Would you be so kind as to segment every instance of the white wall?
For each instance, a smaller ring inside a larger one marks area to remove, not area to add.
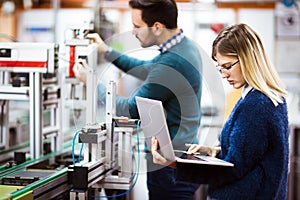
[[[270,9],[240,9],[238,13],[238,16],[239,22],[248,24],[252,28],[259,34],[261,38],[267,53],[271,62],[274,64],[274,58],[275,30],[275,22],[274,24],[275,18],[274,11]]]

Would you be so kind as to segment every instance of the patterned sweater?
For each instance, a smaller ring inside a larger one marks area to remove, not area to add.
[[[283,200],[287,198],[289,146],[288,139],[288,119],[286,102],[275,107],[269,98],[259,91],[255,90],[248,94],[245,98],[238,101],[232,112],[221,133],[220,141],[222,150],[218,157],[234,164],[234,168],[226,167],[218,167],[182,164],[177,163],[177,180],[201,183],[209,183],[208,193],[211,198],[231,200],[248,199],[259,199],[266,200],[270,199]]]

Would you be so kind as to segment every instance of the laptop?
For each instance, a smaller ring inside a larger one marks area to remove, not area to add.
[[[170,136],[162,103],[161,101],[136,96],[135,99],[136,99],[137,107],[141,122],[141,128],[144,134],[147,147],[151,150],[151,139],[154,135],[156,137],[159,143],[159,150],[162,156],[166,158],[169,161],[174,161],[186,163],[200,164],[213,165],[228,166],[233,167],[233,164],[214,157],[193,154],[193,155],[176,156],[174,151]]]

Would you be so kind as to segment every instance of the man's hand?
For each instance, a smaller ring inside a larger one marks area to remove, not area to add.
[[[152,142],[151,146],[151,150],[153,157],[153,162],[156,164],[158,164],[171,167],[174,168],[176,168],[176,162],[171,162],[169,161],[160,154],[159,154],[157,150],[158,150],[158,148],[159,144],[157,139],[155,138],[157,137],[152,137],[151,142]]]
[[[100,54],[104,54],[109,50],[109,46],[106,45],[103,40],[99,35],[100,34],[94,33],[89,33],[91,34],[87,34],[86,38],[91,39],[94,43],[98,44],[98,51]]]
[[[77,78],[82,82],[85,84],[86,84],[86,78],[89,66],[87,65],[89,64],[87,64],[85,59],[80,59],[74,64],[73,69],[74,73],[76,77]]]

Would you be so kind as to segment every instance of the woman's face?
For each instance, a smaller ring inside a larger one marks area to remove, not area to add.
[[[229,84],[233,86],[236,89],[238,89],[242,87],[246,84],[246,82],[242,73],[239,61],[238,62],[237,58],[226,56],[220,55],[222,54],[217,53],[216,56],[217,61],[219,70],[221,74],[222,78],[226,78]]]

